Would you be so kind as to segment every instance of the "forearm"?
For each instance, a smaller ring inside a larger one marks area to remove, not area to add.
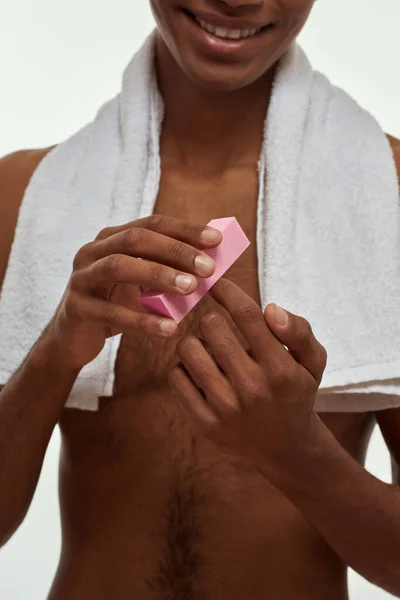
[[[379,481],[348,455],[321,421],[317,418],[311,441],[306,450],[288,458],[278,467],[271,468],[270,464],[262,469],[266,475],[315,526],[344,562],[372,582],[393,594],[400,596],[400,488]]]
[[[57,421],[79,371],[62,367],[48,342],[42,337],[34,347],[23,364],[0,393],[0,546],[4,544],[15,531],[23,519],[32,499],[37,483],[47,446]]]

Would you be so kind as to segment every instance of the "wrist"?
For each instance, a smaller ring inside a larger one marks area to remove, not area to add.
[[[48,327],[33,347],[28,357],[28,361],[31,367],[36,370],[44,370],[49,373],[52,377],[56,376],[65,379],[74,381],[78,375],[81,369],[71,367],[65,364],[60,355],[58,345],[49,333]]]
[[[319,457],[323,456],[327,449],[327,435],[328,431],[317,414],[313,412],[310,418],[309,426],[306,433],[297,443],[289,442],[286,446],[286,450],[273,460],[267,460],[262,470],[265,474],[270,482],[282,491],[286,492],[290,489],[303,485],[304,481],[309,481],[310,469],[315,469],[319,463]]]

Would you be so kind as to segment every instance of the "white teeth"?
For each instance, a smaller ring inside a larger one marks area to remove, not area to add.
[[[221,27],[216,27],[215,30],[215,34],[217,37],[226,38],[228,37],[229,30],[225,28]]]
[[[227,30],[227,37],[230,39],[240,39],[241,35],[241,31],[238,29],[236,30]]]
[[[206,24],[208,23],[203,22],[203,25],[206,30],[211,33],[215,31],[215,29],[212,25]]]
[[[242,37],[247,37],[247,31],[249,30],[242,30],[236,29],[238,30],[230,30],[228,35],[230,39],[239,39]]]
[[[258,28],[241,30],[239,29],[229,29],[224,27],[212,25],[196,17],[196,20],[201,27],[208,32],[222,39],[231,39],[233,40],[242,39],[253,36],[261,30],[261,27]]]

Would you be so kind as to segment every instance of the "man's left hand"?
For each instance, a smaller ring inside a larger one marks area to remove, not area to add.
[[[172,369],[169,375],[169,382],[181,403],[202,433],[228,454],[247,459],[256,466],[266,471],[284,468],[285,461],[294,459],[308,445],[317,417],[313,406],[326,364],[327,357],[325,349],[314,336],[310,324],[303,318],[290,313],[273,304],[268,305],[263,314],[258,304],[235,284],[227,279],[221,279],[210,293],[228,312],[251,348],[247,353],[222,312],[209,313],[200,321],[201,333],[209,349],[196,337],[187,337],[178,344],[178,355],[182,363]]]

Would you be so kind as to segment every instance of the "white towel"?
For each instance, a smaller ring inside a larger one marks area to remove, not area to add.
[[[328,363],[317,402],[318,410],[361,411],[400,406],[400,214],[399,187],[393,156],[387,139],[374,118],[324,76],[313,70],[301,48],[295,43],[279,64],[265,125],[265,140],[260,160],[260,188],[257,231],[260,288],[263,307],[273,301],[309,320],[328,353]],[[67,283],[76,251],[106,226],[118,225],[152,214],[160,181],[159,140],[163,117],[163,102],[157,87],[154,66],[154,36],[150,37],[125,71],[121,93],[102,107],[95,120],[50,153],[38,167],[24,195],[0,304],[0,383],[7,383],[53,315]],[[113,395],[114,366],[121,335],[109,340],[98,358],[81,370],[67,405],[90,410],[98,409],[98,397]]]

